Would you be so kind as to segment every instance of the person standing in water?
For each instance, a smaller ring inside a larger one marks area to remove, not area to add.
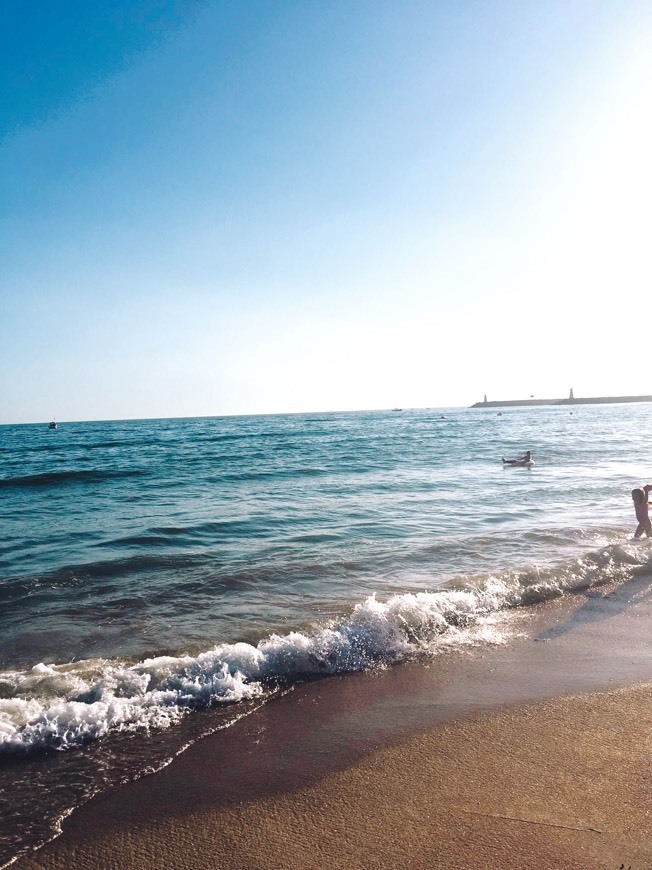
[[[647,485],[642,488],[636,488],[632,490],[632,497],[634,504],[638,525],[634,534],[634,538],[640,538],[645,531],[646,537],[652,537],[652,524],[649,517],[649,493],[652,489],[652,485]]]

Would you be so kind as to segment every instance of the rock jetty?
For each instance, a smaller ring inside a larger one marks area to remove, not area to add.
[[[569,406],[591,404],[640,403],[652,402],[652,395],[630,396],[581,397],[574,397],[571,389],[571,395],[564,399],[533,399],[519,400],[487,401],[486,395],[483,401],[473,404],[471,408],[493,408],[539,406]]]

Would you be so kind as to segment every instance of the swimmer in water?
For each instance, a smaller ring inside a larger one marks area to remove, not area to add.
[[[503,458],[502,461],[504,464],[517,466],[520,465],[526,465],[532,463],[531,453],[528,449],[523,456],[508,460]]]

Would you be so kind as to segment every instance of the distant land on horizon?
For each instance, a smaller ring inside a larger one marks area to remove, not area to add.
[[[520,407],[525,406],[570,406],[584,404],[642,403],[652,402],[652,395],[632,396],[581,397],[574,397],[572,389],[568,398],[562,399],[531,399],[519,400],[487,401],[486,395],[483,401],[473,404],[470,408]]]

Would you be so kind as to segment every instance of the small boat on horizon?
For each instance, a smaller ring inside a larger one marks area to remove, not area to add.
[[[48,427],[50,430],[57,429],[57,424],[54,420],[49,423],[49,427]]]

